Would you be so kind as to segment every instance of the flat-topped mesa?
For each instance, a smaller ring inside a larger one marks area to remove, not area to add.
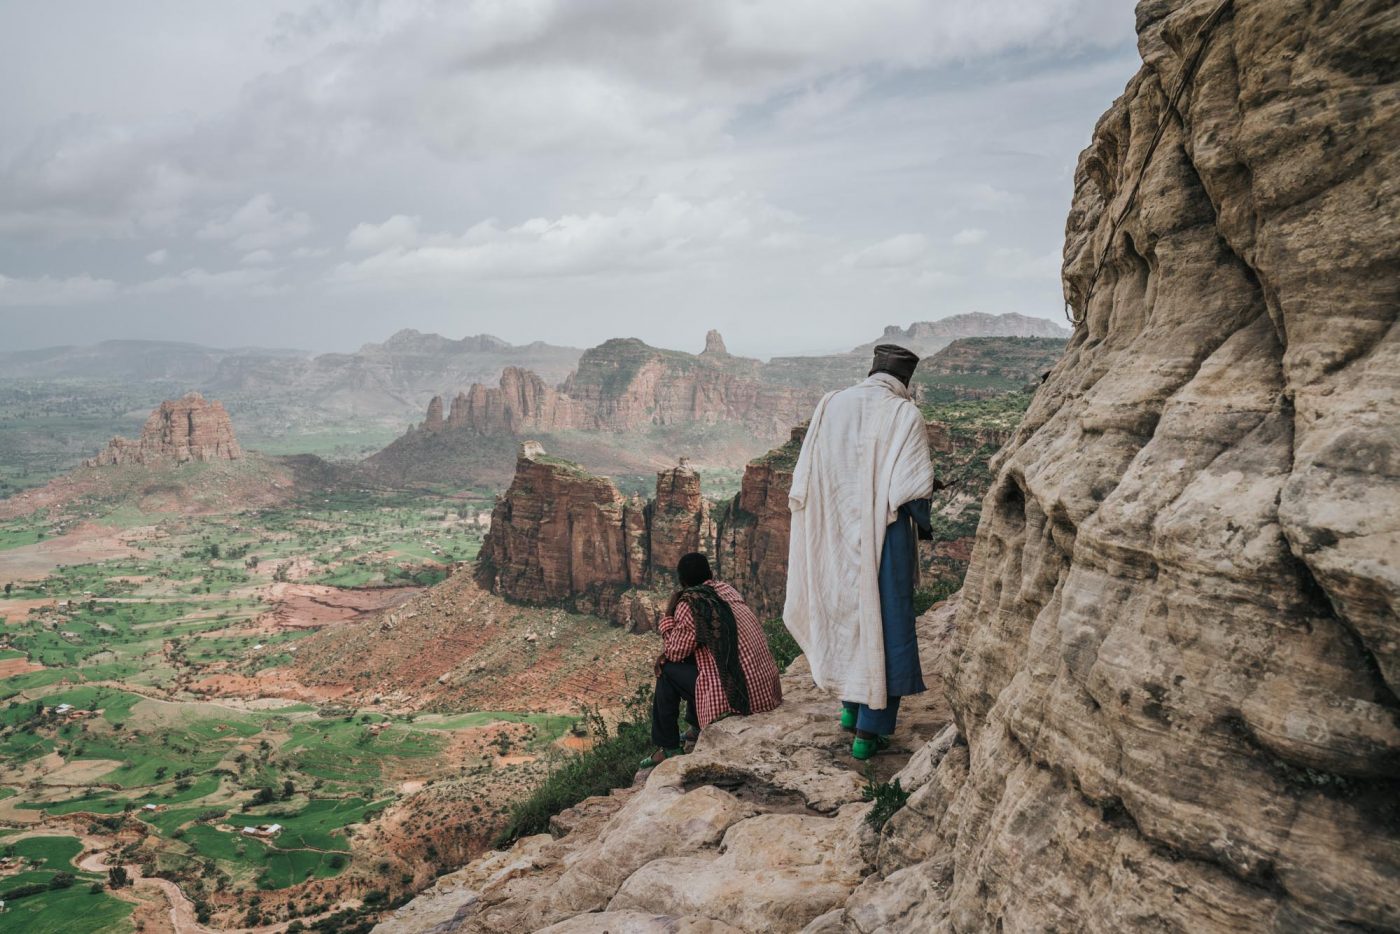
[[[148,417],[139,440],[113,438],[102,452],[84,462],[87,468],[128,464],[154,465],[239,459],[243,455],[234,434],[230,418],[220,401],[206,401],[199,392],[190,392],[178,399],[164,401]]]
[[[676,561],[685,551],[712,551],[713,529],[708,504],[700,494],[699,475],[686,464],[658,473],[658,498],[650,502],[624,497],[610,480],[589,474],[574,463],[549,456],[537,441],[522,443],[513,482],[493,510],[491,528],[478,559],[476,578],[483,587],[509,599],[533,605],[565,604],[578,612],[595,614],[639,631],[654,627],[662,600],[645,590],[649,585],[671,586]]]

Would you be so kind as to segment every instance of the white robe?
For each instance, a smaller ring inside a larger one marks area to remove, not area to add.
[[[878,576],[885,533],[902,504],[931,495],[935,480],[923,417],[899,379],[879,372],[853,387],[825,395],[814,412],[794,472],[789,502],[792,515],[784,622],[808,658],[816,685],[847,700],[883,710],[886,705],[884,644]]]

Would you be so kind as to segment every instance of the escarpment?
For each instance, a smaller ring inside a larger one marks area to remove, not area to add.
[[[194,461],[238,460],[243,454],[235,437],[230,419],[221,402],[207,401],[197,392],[190,392],[178,399],[164,401],[148,416],[139,439],[113,438],[98,455],[84,462],[87,467],[133,464],[149,465],[184,463]]]
[[[1064,282],[1078,324],[1069,345],[994,461],[947,655],[925,660],[932,687],[945,693],[953,721],[898,772],[910,797],[877,834],[868,827],[839,738],[828,734],[832,700],[799,695],[773,713],[727,720],[704,731],[695,754],[661,764],[642,784],[590,805],[596,818],[558,841],[534,837],[469,868],[421,904],[445,906],[431,930],[487,930],[511,918],[566,931],[695,929],[842,932],[1394,931],[1400,928],[1400,469],[1400,187],[1400,44],[1393,2],[1153,1],[1137,7],[1142,68],[1102,119],[1080,159],[1066,232]],[[385,930],[424,930],[411,904]],[[1170,100],[1200,41],[1204,50],[1178,101]]]

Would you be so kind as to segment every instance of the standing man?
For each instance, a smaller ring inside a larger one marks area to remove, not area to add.
[[[907,387],[920,358],[905,348],[886,343],[876,347],[869,378],[852,387],[825,395],[815,410],[794,472],[789,503],[792,515],[784,623],[807,655],[816,685],[842,697],[841,727],[856,732],[851,754],[862,761],[889,744],[901,697],[924,691],[914,624],[913,593],[918,574],[917,530],[930,534],[929,497],[936,487],[923,418]]]

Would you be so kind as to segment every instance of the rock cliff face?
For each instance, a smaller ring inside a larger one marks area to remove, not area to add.
[[[237,460],[243,455],[236,440],[229,417],[222,404],[217,401],[207,402],[198,392],[191,392],[178,399],[162,402],[146,421],[140,439],[113,438],[102,452],[84,462],[88,468],[124,464],[158,465],[198,461]]]
[[[898,776],[914,793],[875,838],[856,819],[866,806],[833,790],[843,760],[838,741],[822,740],[833,711],[799,697],[770,714],[721,722],[703,733],[696,755],[668,761],[563,841],[533,838],[462,875],[455,911],[431,931],[484,930],[501,918],[557,923],[550,931],[663,930],[855,932],[1384,931],[1400,930],[1400,571],[1400,327],[1400,187],[1400,27],[1390,0],[1308,5],[1236,0],[1208,36],[1199,68],[1173,115],[1168,101],[1214,3],[1153,0],[1137,7],[1143,68],[1099,124],[1080,161],[1067,232],[1065,286],[1083,323],[994,466],[945,670],[933,658],[954,724],[916,752]],[[750,801],[780,799],[773,791],[796,791],[790,814],[749,816]],[[1146,161],[1140,196],[1113,237],[1110,233]],[[1101,250],[1109,260],[1090,289]]]
[[[682,556],[691,552],[714,552],[715,528],[708,501],[702,495],[700,475],[683,458],[676,468],[658,473],[655,499],[648,506],[646,512],[650,574],[651,581],[659,585],[673,580],[677,563]]]
[[[1152,923],[1173,930],[1376,930],[1400,927],[1397,686],[1400,513],[1400,333],[1400,197],[1395,186],[1400,120],[1394,4],[1354,2],[1317,7],[1239,1],[1210,37],[1200,68],[1148,166],[1138,201],[1110,244],[1110,218],[1121,209],[1209,3],[1142,3],[1137,10],[1145,66],[1101,122],[1080,161],[1066,244],[1066,287],[1084,322],[997,465],[965,590],[952,701],[970,754],[966,765],[947,762],[940,780],[957,792],[924,808],[925,846],[950,858],[919,870],[922,885],[941,887],[940,917],[952,928],[1125,930]],[[1086,303],[1097,256],[1108,246],[1108,261]]]
[[[673,586],[675,562],[688,551],[713,552],[714,526],[700,488],[699,475],[686,464],[658,473],[656,498],[650,502],[624,497],[608,479],[591,475],[573,463],[549,456],[537,442],[525,442],[521,447],[514,480],[493,511],[491,528],[478,559],[476,577],[482,586],[509,599],[533,605],[567,605],[642,631],[655,627],[665,595],[647,590],[653,585],[668,590]]]
[[[717,573],[737,588],[762,619],[781,615],[784,602],[791,513],[788,504],[792,476],[806,428],[804,423],[793,430],[788,443],[747,464],[742,480],[740,492],[720,509],[716,524]]]

